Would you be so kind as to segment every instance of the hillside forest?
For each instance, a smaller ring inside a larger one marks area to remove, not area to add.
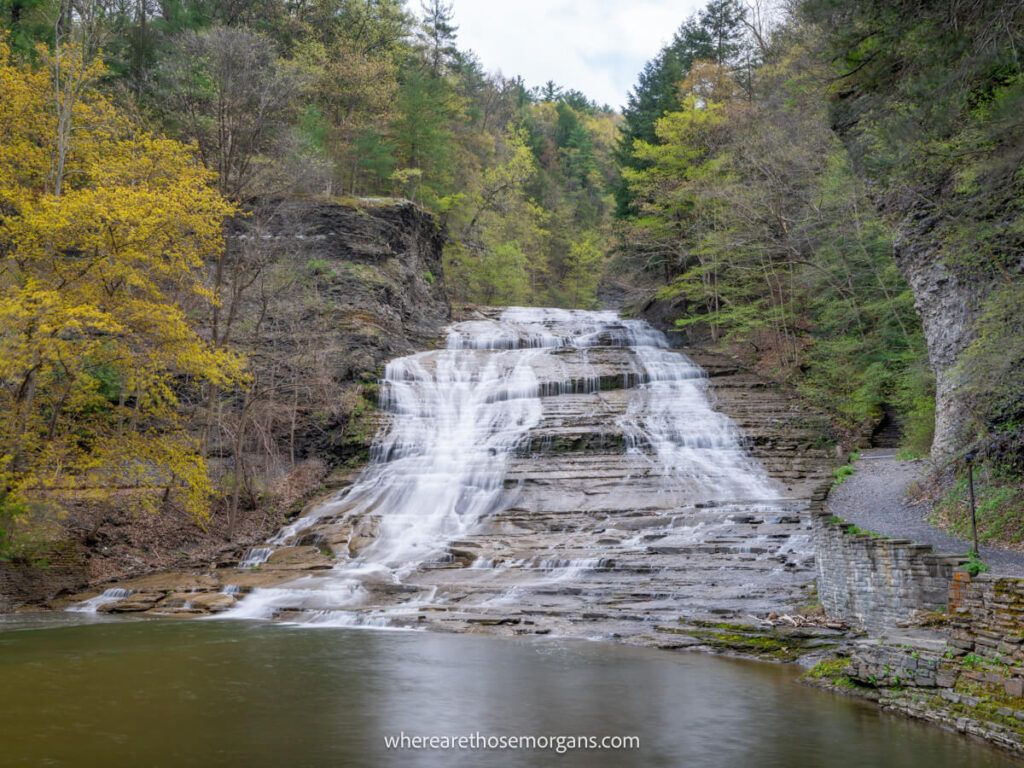
[[[917,235],[905,223],[927,219],[930,259],[977,291],[968,318],[971,340],[957,361],[957,408],[963,415],[950,449],[935,457],[942,513],[953,528],[963,524],[962,460],[967,449],[980,452],[983,535],[1010,542],[1022,541],[1024,293],[1022,278],[1024,155],[1024,4],[981,0],[968,4],[891,0],[795,0],[783,4],[714,0],[681,24],[669,43],[646,64],[622,109],[596,103],[568,83],[535,85],[495,72],[459,43],[457,9],[442,0],[416,5],[394,0],[0,0],[0,494],[0,558],[41,558],[51,545],[67,493],[102,501],[128,487],[150,489],[132,498],[149,513],[175,506],[203,525],[241,509],[271,503],[254,467],[213,472],[212,457],[262,451],[295,466],[274,429],[255,430],[257,411],[294,428],[296,411],[341,408],[291,383],[267,390],[265,362],[254,357],[238,310],[254,292],[288,290],[295,301],[318,301],[315,264],[282,264],[260,251],[225,250],[225,225],[255,215],[265,201],[406,198],[432,213],[446,236],[443,283],[453,302],[594,308],[609,300],[637,313],[658,308],[688,340],[722,348],[828,412],[838,444],[855,448],[887,421],[900,425],[906,455],[928,455],[936,423],[936,378],[921,306],[895,253]],[[343,427],[362,401],[329,416]]]

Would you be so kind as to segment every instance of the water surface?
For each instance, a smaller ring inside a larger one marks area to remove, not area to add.
[[[47,628],[24,627],[0,632],[0,765],[17,766],[521,766],[853,767],[1015,766],[1009,756],[958,736],[876,712],[872,707],[798,685],[794,669],[691,654],[650,651],[582,641],[513,640],[415,632],[320,629],[239,622],[144,621]],[[638,751],[418,751],[385,749],[385,736],[546,735],[640,736]]]

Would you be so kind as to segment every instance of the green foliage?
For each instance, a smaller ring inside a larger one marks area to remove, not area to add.
[[[973,552],[968,553],[968,559],[961,568],[972,576],[977,576],[982,573],[989,571],[990,569],[988,565],[982,561],[978,554]],[[966,666],[967,659],[965,657],[964,662]]]
[[[977,286],[977,295],[984,297],[975,330],[976,339],[957,365],[958,400],[967,404],[977,432],[962,437],[1001,444],[1000,453],[1024,456],[1021,425],[1024,420],[1020,383],[1024,369],[1024,351],[1020,307],[1024,298],[1019,255],[1024,247],[1024,176],[1019,169],[1024,130],[1024,59],[1019,55],[1024,38],[1024,5],[987,0],[964,5],[897,0],[883,3],[837,3],[832,0],[802,0],[801,16],[814,24],[823,55],[834,62],[831,91],[833,123],[843,126],[847,146],[879,195],[912,230],[912,239],[960,284]]]
[[[596,289],[601,276],[604,254],[594,233],[588,231],[582,239],[571,244],[567,267],[567,272],[564,284],[569,295],[567,302],[570,306],[588,308],[593,308],[597,305]]]
[[[859,454],[855,452],[851,454],[847,463],[833,470],[833,478],[834,476],[833,488],[841,485],[844,481],[855,473],[855,463],[859,458]]]
[[[296,194],[356,197],[404,196],[439,214],[451,239],[446,285],[455,300],[484,301],[513,297],[525,303],[594,305],[612,205],[609,190],[618,173],[612,158],[619,117],[576,90],[552,83],[530,90],[521,79],[488,74],[473,54],[458,49],[458,27],[451,3],[432,0],[419,9],[401,0],[326,0],[303,4],[267,0],[232,5],[205,0],[169,0],[159,3],[82,5],[97,15],[75,20],[94,32],[90,45],[101,46],[108,72],[105,84],[167,134],[197,143],[203,163],[216,171],[221,191],[235,200]],[[52,44],[58,0],[0,0],[0,19],[20,55],[34,57],[36,43]]]
[[[905,374],[901,378],[896,400],[903,414],[903,432],[899,454],[900,458],[905,459],[922,457],[928,454],[932,444],[935,430],[935,411],[934,376],[923,359],[912,362],[906,369]]]
[[[856,469],[852,465],[847,464],[836,468],[833,472],[834,481],[833,483],[833,487],[840,485],[849,477],[853,475]]]
[[[471,178],[457,195],[450,195],[442,201],[451,240],[445,255],[446,283],[457,299],[489,303],[518,303],[589,307],[596,305],[596,290],[605,258],[603,227],[611,208],[603,192],[610,169],[610,116],[587,108],[579,111],[562,100],[526,105],[519,112],[519,121],[495,138],[494,153],[487,168]]]
[[[849,676],[850,659],[845,657],[838,657],[834,658],[827,658],[820,661],[806,673],[806,677],[812,680],[827,682],[834,686],[842,688],[851,688],[855,685]]]
[[[975,481],[976,513],[979,539],[983,542],[1003,542],[1016,543],[1024,541],[1024,517],[1020,514],[1024,506],[1024,489],[1021,485],[1017,468],[992,462],[987,464],[976,464],[974,477]],[[943,524],[959,537],[970,540],[971,534],[970,505],[966,473],[962,473],[936,506],[933,514],[936,521]]]
[[[621,168],[639,172],[647,167],[647,162],[638,151],[641,145],[663,141],[657,134],[657,123],[662,116],[678,109],[680,105],[679,83],[685,79],[696,62],[711,62],[722,68],[738,69],[750,60],[753,52],[747,40],[745,22],[747,9],[735,0],[712,0],[704,8],[681,25],[671,41],[643,69],[623,111],[624,122],[615,156]],[[625,174],[616,188],[617,213],[621,216],[637,215],[635,192]]]
[[[436,205],[439,199],[448,192],[451,182],[449,171],[453,149],[451,132],[449,128],[450,93],[448,83],[428,70],[414,66],[407,70],[399,89],[397,104],[397,116],[391,125],[392,139],[398,164],[405,170],[408,178],[410,171],[417,171],[420,183],[408,188],[412,190],[409,196],[430,206]]]
[[[624,166],[621,172],[631,191],[634,216],[622,229],[634,259],[666,282],[658,297],[683,297],[687,311],[676,326],[707,334],[753,361],[764,372],[795,384],[807,398],[831,412],[839,429],[854,439],[869,435],[888,410],[910,425],[910,448],[916,452],[928,449],[931,380],[921,375],[925,354],[923,337],[910,291],[892,259],[892,237],[874,209],[827,121],[820,65],[810,53],[800,30],[793,30],[743,88],[727,68],[697,61],[679,86],[678,108],[655,121],[655,141],[634,140],[632,148],[640,169]],[[748,88],[765,97],[750,100]]]
[[[865,529],[853,524],[847,524],[846,529],[847,534],[854,536],[866,537],[874,539],[884,539],[889,538],[885,535],[868,529]]]
[[[998,432],[1018,434],[1024,429],[1024,398],[1021,393],[1024,370],[1024,282],[1019,281],[1003,285],[986,298],[978,321],[975,327],[976,337],[958,361],[957,372],[963,383],[963,390],[982,433]]]

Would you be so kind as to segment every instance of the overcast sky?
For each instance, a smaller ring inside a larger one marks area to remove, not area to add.
[[[455,22],[458,26],[459,48],[475,50],[487,72],[501,71],[506,76],[521,75],[530,86],[541,85],[550,78],[562,86],[579,89],[596,101],[620,108],[644,63],[656,54],[686,18],[705,4],[706,0],[453,0]]]

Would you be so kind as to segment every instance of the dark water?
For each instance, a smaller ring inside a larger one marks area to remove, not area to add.
[[[920,766],[928,768],[1015,765],[1008,756],[950,734],[875,712],[873,708],[798,685],[792,669],[685,654],[636,650],[596,643],[480,638],[421,633],[297,628],[239,623],[150,621],[7,631],[0,634],[0,766],[541,766],[662,766],[715,767]],[[384,738],[403,732],[409,735],[639,736],[641,747],[634,751],[473,750],[386,750]]]

